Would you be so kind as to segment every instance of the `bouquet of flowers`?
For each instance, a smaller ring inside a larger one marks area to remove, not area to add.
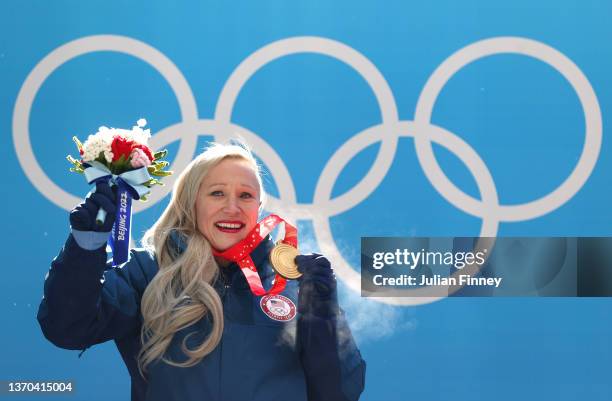
[[[117,186],[117,212],[109,243],[113,251],[113,264],[117,265],[127,260],[129,246],[131,211],[131,199],[145,201],[151,187],[155,185],[164,185],[158,178],[171,175],[172,171],[164,170],[170,163],[162,160],[167,154],[166,150],[153,153],[147,143],[151,135],[149,129],[143,129],[147,121],[141,118],[131,130],[104,127],[100,127],[97,133],[89,136],[85,142],[81,143],[77,137],[73,137],[80,155],[80,159],[76,159],[68,154],[67,159],[72,165],[70,171],[83,174],[90,185],[94,185],[101,180],[108,181],[111,186]],[[106,212],[101,208],[95,220],[101,224],[106,216]]]

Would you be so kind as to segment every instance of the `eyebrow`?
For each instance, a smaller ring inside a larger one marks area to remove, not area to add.
[[[248,187],[256,190],[257,189],[259,188],[253,186],[253,185],[246,183],[240,183],[240,185]],[[227,184],[223,183],[213,183],[209,185],[209,187],[218,186],[227,186]]]

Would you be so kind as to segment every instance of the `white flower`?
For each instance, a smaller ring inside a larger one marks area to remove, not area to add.
[[[126,131],[126,135],[130,136],[130,139],[138,143],[143,145],[147,145],[148,141],[151,136],[150,129],[143,130],[143,128],[146,124],[146,119],[139,119],[136,126],[133,126],[131,131]]]
[[[113,138],[113,130],[106,127],[100,127],[97,133],[89,136],[83,145],[83,162],[89,162],[93,161],[99,157],[102,152],[106,160],[110,163],[112,160],[112,150],[111,146]],[[108,159],[110,154],[110,160]]]
[[[105,151],[104,152],[104,156],[107,162],[110,163],[112,162],[113,158],[113,152],[108,150],[107,150]]]
[[[139,127],[133,127],[131,134],[132,140],[136,141],[135,142],[143,145],[147,145],[148,141],[151,136],[150,131],[149,129],[145,130],[143,130]]]
[[[131,130],[112,128],[101,126],[95,134],[89,135],[83,146],[83,153],[82,157],[84,162],[90,162],[95,160],[99,157],[101,152],[108,163],[112,163],[113,154],[111,145],[114,137],[118,135],[130,141],[147,146],[148,140],[151,136],[150,129],[142,130],[146,123],[146,119],[142,118],[137,121],[137,125],[133,126]]]

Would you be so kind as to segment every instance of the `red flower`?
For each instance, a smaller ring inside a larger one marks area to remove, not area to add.
[[[113,156],[112,162],[116,161],[122,156],[124,156],[124,160],[128,160],[131,153],[132,147],[135,142],[127,140],[120,136],[115,136],[111,145]]]
[[[147,156],[152,163],[154,159],[154,158],[150,149],[145,145],[134,143],[132,146],[132,150],[136,148],[143,150],[143,151]]]

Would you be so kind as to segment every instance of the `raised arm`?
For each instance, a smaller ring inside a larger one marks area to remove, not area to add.
[[[338,305],[336,281],[329,261],[321,255],[313,254],[296,256],[296,262],[303,275],[300,280],[300,286],[298,302],[298,341],[300,348],[300,355],[306,378],[309,401],[357,401],[365,386],[365,363],[356,345],[343,312]]]
[[[43,333],[47,339],[57,346],[68,349],[83,349],[95,344],[122,337],[140,327],[140,299],[148,279],[142,267],[146,262],[146,255],[131,251],[129,260],[122,265],[112,269],[106,260],[106,241],[114,220],[114,204],[113,193],[107,184],[99,185],[95,192],[71,212],[70,219],[72,231],[57,257],[53,260],[44,284],[44,296],[39,307],[37,318]],[[95,216],[101,204],[107,211],[107,217],[102,225],[95,224]]]

